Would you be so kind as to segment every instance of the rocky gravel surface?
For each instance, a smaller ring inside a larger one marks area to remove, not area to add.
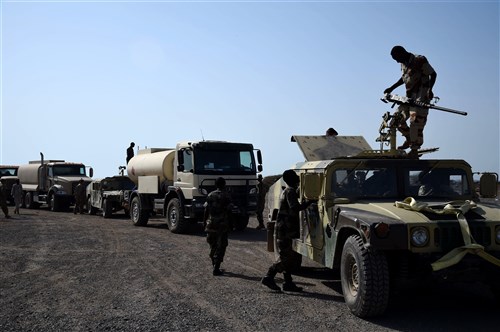
[[[393,300],[385,315],[368,321],[353,316],[344,304],[338,274],[305,259],[302,270],[295,280],[304,289],[303,293],[273,293],[260,284],[260,280],[273,260],[273,254],[266,251],[266,231],[255,231],[256,220],[252,219],[249,228],[243,232],[232,232],[223,268],[225,274],[219,277],[212,276],[205,235],[200,228],[187,235],[171,234],[161,219],[152,219],[147,227],[135,227],[122,215],[118,214],[110,219],[95,216],[22,209],[21,214],[10,219],[0,219],[0,331],[315,331],[498,331],[498,318],[500,307],[486,286],[440,285],[403,294]]]

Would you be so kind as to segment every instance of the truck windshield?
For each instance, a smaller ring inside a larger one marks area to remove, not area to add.
[[[212,174],[216,173],[225,174],[255,174],[256,170],[253,151],[245,151],[230,149],[226,150],[204,149],[195,150],[194,164],[195,172],[199,174]]]
[[[416,199],[424,199],[435,198],[451,200],[458,200],[471,195],[471,190],[469,184],[467,173],[463,169],[457,168],[436,168],[422,167],[406,168],[388,167],[386,168],[378,167],[376,168],[344,168],[335,170],[332,180],[331,189],[336,197],[361,198],[386,198],[403,199],[407,197],[412,197]]]
[[[17,168],[1,168],[0,171],[0,177],[7,176],[17,176]]]
[[[85,167],[82,165],[56,165],[51,168],[51,170],[49,169],[49,173],[52,171],[52,172],[53,173],[48,175],[57,176],[84,176],[86,175],[85,171]]]

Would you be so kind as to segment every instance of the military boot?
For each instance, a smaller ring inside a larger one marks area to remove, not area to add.
[[[213,266],[213,275],[215,276],[219,276],[223,274],[223,273],[220,269],[220,263],[215,263]]]
[[[290,273],[284,273],[284,277],[285,281],[283,285],[283,291],[296,292],[302,292],[303,288],[301,287],[299,287],[293,282],[292,277]]]
[[[261,281],[262,284],[274,291],[281,291],[281,289],[275,282],[274,278],[276,274],[276,273],[271,266],[267,274]]]

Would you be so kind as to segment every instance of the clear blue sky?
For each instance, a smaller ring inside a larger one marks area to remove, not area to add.
[[[392,109],[380,101],[383,91],[400,78],[400,67],[388,54],[394,45],[403,45],[409,51],[426,56],[439,75],[433,92],[442,99],[438,105],[469,112],[467,117],[431,110],[425,130],[425,147],[439,147],[440,151],[424,157],[466,159],[476,171],[500,171],[499,100],[499,1],[442,2],[366,1],[361,2],[309,1],[198,1],[194,2],[140,1],[133,2],[107,1],[13,1],[1,1],[1,164],[24,164],[44,153],[46,159],[63,159],[93,166],[95,177],[113,176],[125,162],[125,151],[131,141],[142,147],[173,147],[177,141],[207,139],[250,142],[263,151],[265,175],[277,174],[304,158],[295,144],[290,142],[290,135],[322,135],[328,127],[333,127],[342,135],[362,135],[375,149],[382,114]],[[402,86],[393,92],[404,94]]]

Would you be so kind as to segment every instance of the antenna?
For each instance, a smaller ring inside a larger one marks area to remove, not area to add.
[[[202,137],[202,141],[204,141],[204,137],[203,134],[202,129],[200,129],[201,137]]]

